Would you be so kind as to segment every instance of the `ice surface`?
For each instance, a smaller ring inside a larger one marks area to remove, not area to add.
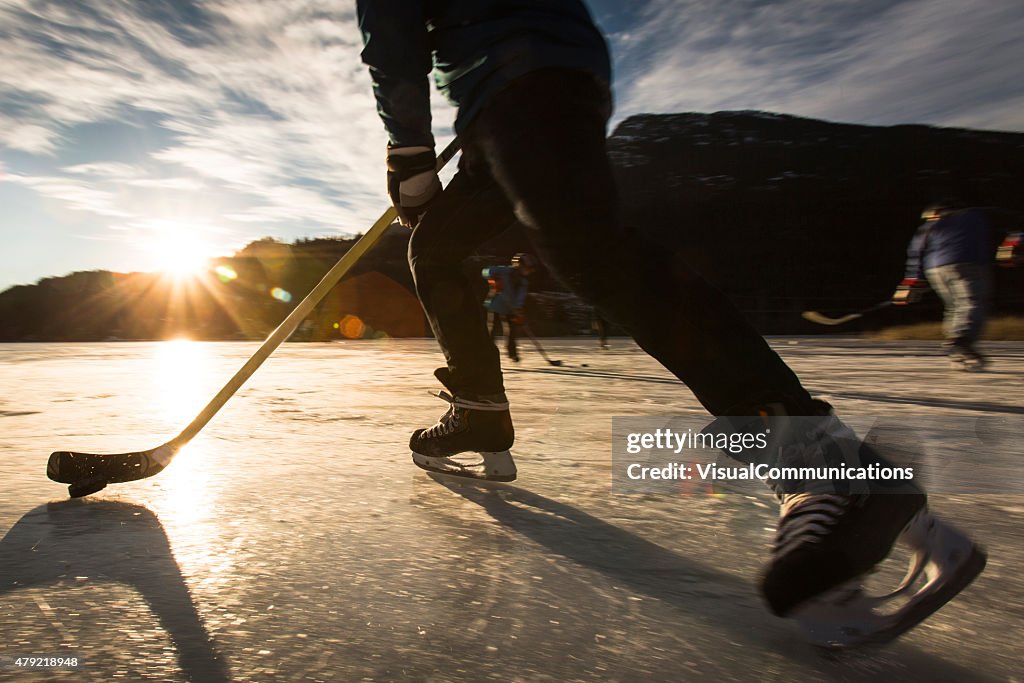
[[[1024,618],[1022,495],[935,495],[932,508],[977,536],[990,550],[989,569],[964,595],[895,645],[838,659],[826,658],[801,642],[794,625],[766,614],[754,587],[777,511],[768,495],[651,494],[621,495],[611,493],[611,416],[704,413],[690,394],[631,343],[616,339],[605,353],[590,339],[542,340],[556,368],[523,345],[524,361],[506,376],[517,432],[516,456],[521,478],[512,488],[490,491],[441,485],[410,464],[406,446],[409,431],[432,423],[446,407],[428,395],[440,357],[432,340],[414,340],[284,345],[164,472],[149,480],[112,486],[83,501],[66,502],[66,489],[45,479],[45,461],[53,449],[111,452],[151,448],[179,432],[255,349],[255,344],[216,343],[0,345],[0,664],[0,680],[13,656],[76,654],[86,668],[68,673],[14,671],[11,680],[302,681],[414,680],[481,681],[1011,680],[1019,675],[1018,638]],[[935,345],[827,339],[777,339],[772,342],[813,390],[827,394],[841,414],[1022,417],[1024,344],[992,344],[993,371],[970,375],[949,370]],[[1005,462],[1006,472],[1016,472],[1024,463]]]

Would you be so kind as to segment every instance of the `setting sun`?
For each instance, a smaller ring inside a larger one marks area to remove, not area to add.
[[[177,279],[194,277],[208,268],[210,259],[214,254],[213,246],[205,237],[208,231],[202,227],[184,222],[162,220],[149,223],[156,233],[152,244],[154,268]]]
[[[185,235],[177,238],[169,236],[161,242],[157,256],[159,269],[168,274],[178,277],[194,276],[203,271],[208,264],[209,255],[202,244],[191,236]]]

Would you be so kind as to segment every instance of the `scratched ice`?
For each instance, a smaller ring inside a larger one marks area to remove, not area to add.
[[[428,395],[440,356],[431,340],[284,345],[163,473],[149,480],[116,485],[82,501],[67,502],[65,488],[45,479],[46,456],[55,449],[113,452],[154,447],[179,431],[257,347],[239,343],[0,344],[0,668],[19,656],[77,655],[85,667],[71,671],[15,671],[11,680],[296,681],[421,680],[455,681],[910,680],[1007,680],[1019,675],[1017,635],[1024,624],[1023,496],[1018,493],[934,495],[933,508],[975,534],[990,550],[989,570],[959,598],[893,646],[836,659],[825,658],[801,642],[793,625],[767,615],[754,588],[777,510],[767,493],[716,495],[698,489],[672,494],[621,495],[611,492],[611,416],[704,413],[691,394],[632,344],[618,339],[606,353],[591,339],[543,340],[554,368],[524,345],[524,360],[506,378],[517,430],[518,483],[502,491],[443,486],[411,465],[405,445],[411,429],[431,424],[446,407]],[[827,395],[842,414],[928,415],[1020,420],[1024,411],[1024,344],[991,344],[992,372],[971,375],[949,371],[933,344],[801,339],[771,340],[813,390]],[[1005,461],[1007,474],[1024,465]]]

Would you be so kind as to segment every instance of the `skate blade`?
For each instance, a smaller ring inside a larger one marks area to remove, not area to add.
[[[949,580],[930,584],[920,591],[902,608],[890,614],[880,613],[873,610],[882,599],[868,596],[861,591],[851,591],[845,599],[832,596],[825,602],[806,608],[795,617],[802,627],[809,642],[814,646],[830,651],[840,651],[863,647],[884,645],[912,629],[953,599],[983,571],[987,558],[985,552],[976,546],[967,560]]]
[[[467,487],[476,489],[493,490],[501,490],[510,487],[510,482],[491,480],[479,477],[443,473],[430,470],[425,470],[428,477],[440,484],[447,487]]]
[[[413,452],[412,457],[414,464],[431,474],[441,476],[456,483],[495,483],[500,484],[514,481],[517,477],[517,471],[509,453],[506,451],[498,453],[481,453],[482,458],[480,462],[468,464],[460,462],[451,458],[427,456]]]
[[[955,575],[945,582],[932,584],[915,595],[911,602],[891,617],[889,625],[873,634],[861,644],[883,644],[893,640],[916,626],[933,614],[954,598],[977,578],[985,568],[987,561],[987,554],[980,548],[975,546],[967,560],[960,568]]]
[[[933,557],[916,558],[907,577],[895,591],[885,596],[868,596],[857,580],[820,597],[794,614],[812,644],[827,650],[836,651],[887,643],[913,628],[953,599],[983,571],[987,560],[985,552],[960,532],[925,513],[921,514],[917,528],[907,533],[903,540],[924,553],[926,540],[932,543]],[[911,585],[924,568],[925,584],[899,608],[889,613],[881,612],[881,608],[902,594],[910,593]],[[919,532],[932,524],[938,529],[926,539]]]

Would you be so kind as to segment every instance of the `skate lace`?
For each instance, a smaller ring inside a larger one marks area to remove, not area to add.
[[[439,391],[431,394],[448,402],[450,406],[447,412],[439,419],[438,423],[424,430],[423,437],[434,438],[446,436],[459,430],[463,427],[465,414],[468,410],[499,411],[509,410],[509,402],[474,401],[454,396],[444,391]]]
[[[779,523],[773,545],[773,553],[777,556],[785,555],[799,547],[820,542],[838,522],[850,506],[852,498],[848,496],[829,494],[795,493],[783,495]]]

